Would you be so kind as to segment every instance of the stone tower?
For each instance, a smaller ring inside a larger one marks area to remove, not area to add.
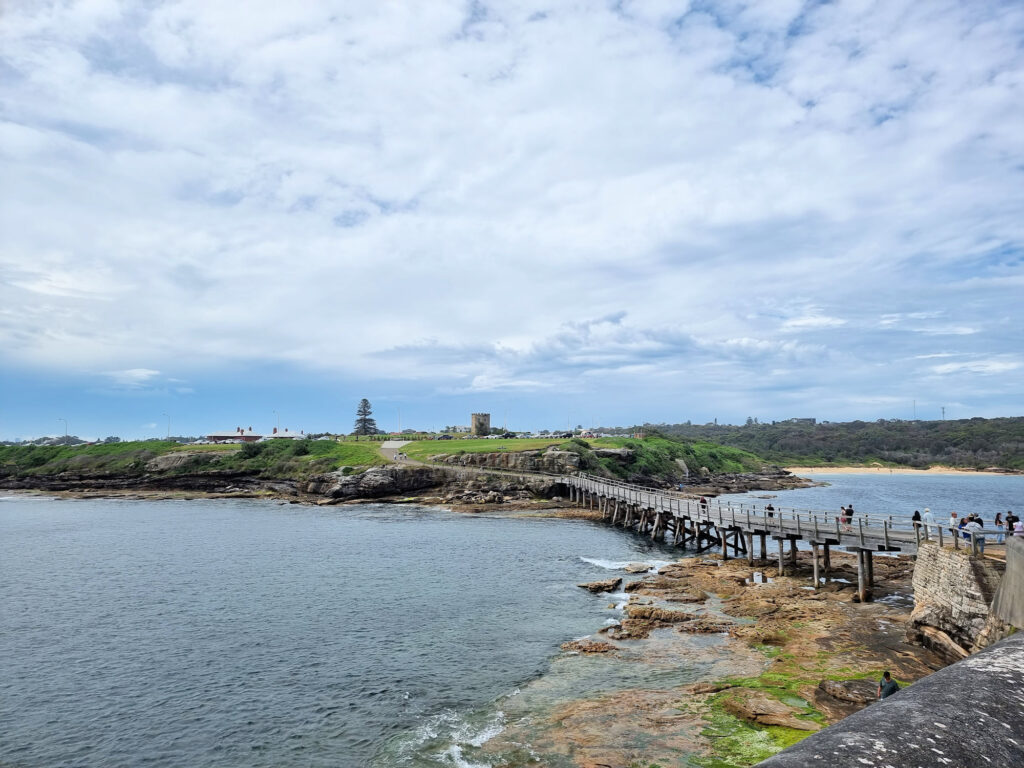
[[[490,435],[490,413],[473,413],[471,416],[471,430],[473,435],[482,436]]]

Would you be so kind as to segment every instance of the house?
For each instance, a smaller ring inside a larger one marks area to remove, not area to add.
[[[251,426],[246,430],[241,427],[237,427],[234,431],[227,431],[215,432],[207,435],[207,440],[214,443],[233,442],[258,442],[263,436],[254,432]]]
[[[272,434],[268,436],[264,439],[305,439],[304,431],[300,431],[299,433],[290,433],[287,427],[282,431],[275,427],[274,426]]]

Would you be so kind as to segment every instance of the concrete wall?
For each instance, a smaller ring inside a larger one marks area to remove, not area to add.
[[[1018,633],[985,650],[937,672],[883,700],[879,701],[758,764],[759,768],[803,768],[822,765],[837,768],[872,766],[894,768],[920,768],[927,765],[960,768],[1024,766],[1024,633]]]
[[[1019,629],[1024,629],[1024,537],[1015,536],[1006,541],[1006,571],[993,603],[993,612],[998,618]]]
[[[954,661],[989,645],[1007,635],[1011,628],[992,614],[991,607],[1005,567],[1001,562],[971,554],[969,549],[940,548],[935,542],[925,542],[919,549],[913,577],[915,607],[910,619],[909,639],[928,645]]]

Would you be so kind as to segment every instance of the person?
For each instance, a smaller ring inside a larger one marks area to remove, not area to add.
[[[879,683],[876,697],[880,700],[892,695],[899,690],[899,686],[892,678],[890,673],[887,669],[883,674],[883,676]]]
[[[957,531],[958,525],[957,513],[954,510],[951,514],[949,521],[949,528],[950,534],[955,536]]]
[[[926,531],[927,535],[931,535],[930,527],[936,524],[934,513],[931,512],[930,508],[925,507],[923,516],[923,520],[926,526]]]
[[[921,513],[917,510],[915,510],[912,516],[912,522],[916,524],[920,524],[922,520]]]
[[[700,507],[702,512],[706,513],[708,506],[708,502],[706,498],[702,495],[699,500]]]
[[[1014,529],[1013,536],[1024,536],[1024,523],[1018,520],[1018,521],[1014,523]]]
[[[979,523],[975,515],[972,514],[966,518],[967,522],[963,526],[963,532],[964,538],[970,541],[976,541],[980,552],[984,554],[985,548],[985,538],[982,534],[984,529]]]
[[[1004,543],[1005,537],[1004,529],[1005,527],[1005,523],[1002,518],[1002,513],[997,513],[994,522],[994,527],[998,532],[996,538],[996,543],[1000,544]]]
[[[774,511],[775,509],[770,502],[765,506],[765,510],[769,518],[774,517]]]
[[[1006,520],[1007,535],[1013,535],[1014,527],[1015,523],[1020,519],[1011,511],[1008,510]]]
[[[972,516],[970,515],[966,515],[960,518],[958,526],[958,531],[962,538],[967,539],[971,538],[964,530],[968,522],[971,520]]]

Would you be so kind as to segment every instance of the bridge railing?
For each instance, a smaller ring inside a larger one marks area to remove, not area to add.
[[[846,516],[836,513],[787,507],[757,509],[756,505],[712,499],[703,504],[672,491],[652,489],[618,480],[600,478],[580,473],[562,478],[564,483],[592,492],[615,495],[628,503],[641,505],[679,515],[702,519],[723,525],[727,522],[734,527],[744,524],[747,529],[755,528],[768,531],[774,529],[783,535],[830,537],[843,540],[882,542],[887,547],[891,537],[895,542],[906,543],[918,540],[919,535],[910,521],[896,521],[890,516],[855,514]]]

